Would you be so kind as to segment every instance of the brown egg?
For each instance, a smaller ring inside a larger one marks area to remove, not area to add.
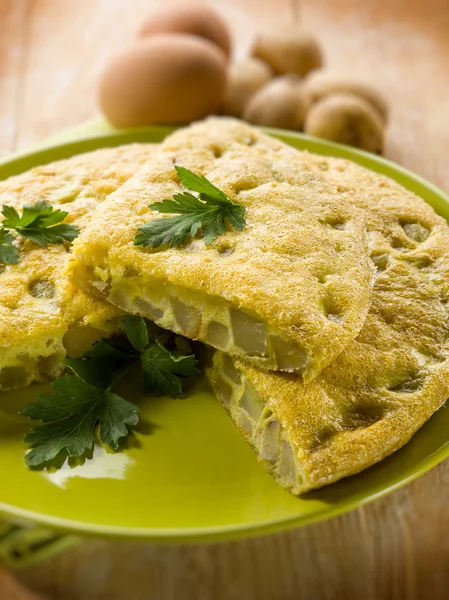
[[[138,33],[139,37],[145,37],[149,35],[163,33],[184,33],[198,36],[206,39],[216,44],[229,56],[231,51],[231,39],[229,30],[227,25],[220,15],[209,6],[202,2],[192,2],[179,0],[176,2],[169,2],[161,5],[143,24]]]
[[[183,123],[198,119],[215,112],[223,102],[226,89],[227,71],[227,62],[225,54],[216,45],[195,36],[176,34],[164,34],[150,37],[137,43],[114,59],[107,68],[100,83],[99,100],[102,111],[110,122],[117,127],[129,127],[154,124],[170,124]]]

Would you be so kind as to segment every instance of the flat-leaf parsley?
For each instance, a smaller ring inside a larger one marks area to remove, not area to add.
[[[63,452],[70,457],[80,456],[92,447],[97,436],[102,443],[114,450],[118,449],[120,440],[128,435],[130,429],[138,424],[139,408],[111,390],[124,375],[134,368],[141,368],[143,388],[154,395],[180,396],[182,392],[182,379],[199,372],[195,355],[175,356],[157,340],[150,340],[146,323],[141,317],[128,315],[122,320],[122,327],[130,344],[125,345],[114,340],[102,339],[96,343],[81,357],[67,359],[66,363],[72,374],[66,375],[52,383],[53,393],[40,395],[36,401],[25,406],[20,413],[34,420],[39,420],[44,424],[34,428],[24,439],[32,448],[27,454],[25,460],[28,466],[36,468],[44,465]]]
[[[19,260],[19,256],[17,248],[14,244],[15,238],[10,234],[6,231],[0,229],[0,262],[7,264],[17,264]]]
[[[150,209],[166,214],[177,214],[173,217],[156,219],[139,228],[139,234],[135,239],[135,245],[148,246],[155,248],[168,244],[169,249],[184,243],[188,237],[194,237],[200,230],[206,246],[210,245],[218,236],[226,232],[228,223],[231,227],[239,231],[243,230],[246,224],[245,217],[245,209],[240,205],[235,203],[225,194],[204,177],[197,176],[187,168],[175,166],[176,171],[182,183],[186,188],[200,195],[196,196],[188,192],[175,194],[172,199],[167,199],[150,205]]]
[[[53,382],[53,393],[39,396],[38,401],[27,405],[20,413],[34,420],[42,420],[43,426],[35,428],[25,437],[25,441],[34,447],[26,456],[27,466],[35,467],[53,459],[62,451],[66,451],[70,457],[80,456],[93,446],[96,427],[99,426],[99,435],[101,442],[114,450],[118,450],[119,440],[128,434],[128,428],[138,424],[138,408],[120,396],[111,392],[108,388],[100,389],[86,382],[74,375],[68,375]]]
[[[79,228],[74,225],[61,223],[67,217],[68,212],[53,209],[51,205],[44,201],[40,201],[32,205],[25,205],[20,216],[14,207],[4,205],[1,212],[5,219],[0,223],[0,261],[6,264],[16,264],[20,258],[17,249],[14,244],[15,238],[10,232],[12,231],[42,247],[48,244],[62,244],[66,242],[72,242],[79,234]]]

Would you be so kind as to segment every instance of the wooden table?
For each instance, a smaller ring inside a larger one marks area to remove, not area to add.
[[[61,599],[83,599],[232,600],[257,598],[265,600],[362,598],[368,600],[440,599],[449,597],[449,460],[412,484],[371,505],[325,523],[279,535],[224,544],[192,547],[161,547],[90,540],[63,555],[17,576],[31,587]],[[282,27],[297,19],[316,32],[325,50],[330,68],[346,69],[379,85],[391,102],[392,112],[386,155],[417,172],[449,191],[449,0],[217,0],[213,2],[234,28],[238,54],[244,54],[253,31],[260,27]],[[136,28],[156,0],[0,0],[0,154],[24,147],[55,132],[82,122],[96,113],[95,93],[98,76],[112,53],[130,43]],[[26,600],[26,593],[6,591],[5,574],[0,572],[0,599]]]

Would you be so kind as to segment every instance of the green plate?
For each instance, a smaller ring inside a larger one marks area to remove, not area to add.
[[[11,520],[26,520],[80,533],[175,542],[227,539],[295,527],[327,518],[359,506],[392,491],[424,473],[449,455],[449,411],[442,409],[423,427],[403,449],[374,467],[319,491],[295,498],[276,485],[259,464],[204,381],[200,381],[191,396],[185,399],[151,399],[129,389],[127,397],[140,405],[143,424],[123,453],[114,455],[97,448],[92,459],[79,466],[50,473],[26,470],[23,460],[25,448],[21,441],[30,423],[17,415],[17,411],[46,388],[38,386],[3,394],[0,399],[0,514]],[[395,165],[375,156],[297,134],[271,130],[270,132],[296,147],[327,155],[347,157],[371,169],[388,175],[422,197],[442,215],[449,219],[449,200],[443,193],[427,182]],[[152,128],[118,133],[113,132],[23,155],[0,165],[0,179],[32,167],[96,148],[132,142],[159,141],[168,133],[168,128]]]

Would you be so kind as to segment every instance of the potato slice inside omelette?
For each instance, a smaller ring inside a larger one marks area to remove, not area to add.
[[[331,483],[369,467],[400,448],[446,400],[449,394],[449,226],[425,202],[386,177],[371,172],[349,161],[306,154],[302,158],[313,170],[322,171],[329,184],[339,188],[342,195],[363,211],[368,232],[371,257],[376,269],[371,308],[360,334],[329,367],[306,386],[296,375],[265,372],[242,360],[217,352],[207,373],[214,389],[228,410],[234,422],[254,449],[258,458],[282,486],[296,494]]]
[[[204,342],[229,353],[245,357],[260,367],[300,372],[305,380],[310,380],[332,361],[359,332],[368,311],[373,277],[373,267],[367,252],[365,226],[358,210],[319,174],[312,171],[294,149],[236,120],[214,118],[191,126],[169,136],[141,172],[103,203],[89,225],[73,245],[73,259],[70,265],[74,283],[86,291],[101,296],[123,310],[150,318],[162,327]],[[199,235],[181,247],[144,248],[133,245],[139,227],[161,216],[148,207],[151,203],[169,198],[183,190],[174,168],[175,163],[205,177],[245,209],[247,225],[243,231],[229,230],[207,247]]]
[[[23,238],[19,243],[20,260],[17,265],[0,264],[0,391],[54,378],[60,374],[66,352],[73,356],[86,349],[95,340],[116,330],[121,312],[106,302],[89,296],[72,285],[65,274],[65,267],[70,247],[63,245],[50,245],[43,248]],[[0,182],[0,205],[10,205],[19,210],[25,205],[45,200],[56,207],[69,212],[66,221],[85,228],[98,205],[136,172],[154,151],[154,146],[137,144],[92,152],[42,166]]]

